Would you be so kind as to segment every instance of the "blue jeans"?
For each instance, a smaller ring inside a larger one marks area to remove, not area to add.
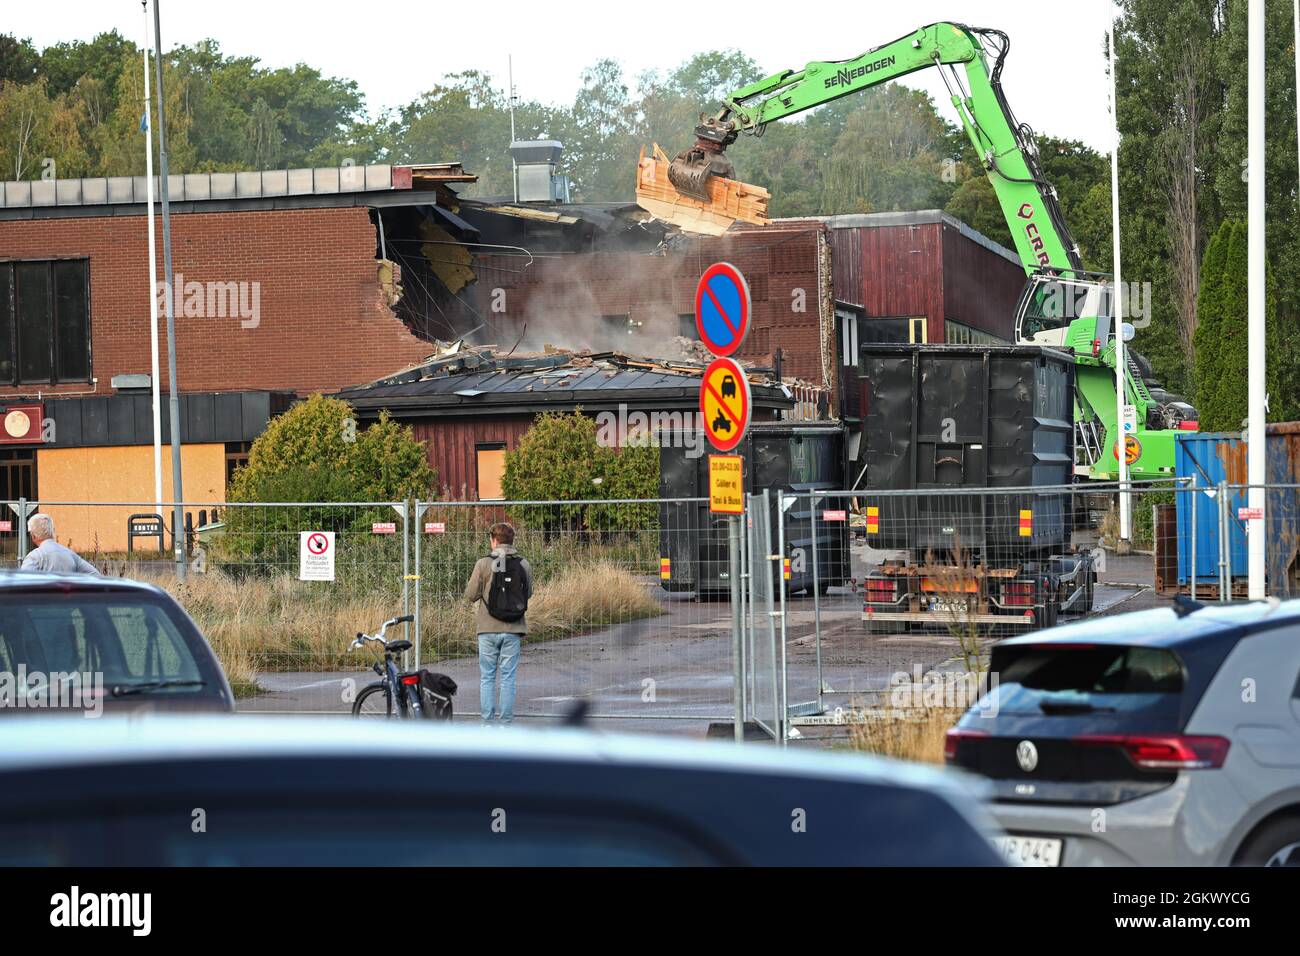
[[[496,632],[478,634],[480,674],[480,708],[483,721],[491,721],[495,717],[502,723],[508,724],[512,722],[516,687],[516,672],[519,660],[521,636],[515,633]],[[496,677],[499,670],[501,677],[499,705],[496,705]]]

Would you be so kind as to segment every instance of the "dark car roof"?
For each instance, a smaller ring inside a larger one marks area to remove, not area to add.
[[[13,730],[0,726],[0,832],[7,820],[43,814],[44,790],[67,796],[71,780],[77,793],[65,809],[95,819],[149,798],[189,808],[198,791],[209,801],[278,807],[288,800],[324,806],[353,799],[358,789],[381,792],[366,780],[400,772],[408,807],[429,807],[429,813],[469,801],[497,807],[503,799],[565,807],[586,817],[594,807],[620,805],[625,819],[660,820],[671,829],[687,825],[748,861],[800,861],[873,853],[906,862],[998,863],[985,838],[996,830],[978,803],[987,785],[964,775],[861,755],[798,752],[762,746],[609,734],[573,729],[485,729],[426,722],[371,722],[335,718],[175,717],[148,714],[129,720],[112,717],[74,723],[36,718]],[[807,807],[808,819],[842,824],[791,836],[791,811]],[[902,834],[887,847],[872,841],[884,826]]]
[[[105,577],[88,574],[69,573],[65,574],[35,571],[0,570],[0,592],[11,591],[60,591],[133,592],[157,595],[167,593],[156,585],[124,578]]]
[[[1235,640],[1252,631],[1281,625],[1291,621],[1300,623],[1300,599],[1285,602],[1269,601],[1224,605],[1208,604],[1181,617],[1171,608],[1160,608],[1086,620],[999,641],[998,647],[1029,645],[1082,643],[1128,645],[1177,649],[1224,639]]]

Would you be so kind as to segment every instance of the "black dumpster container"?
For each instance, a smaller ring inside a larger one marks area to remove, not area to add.
[[[844,429],[840,423],[777,423],[754,424],[734,453],[743,456],[746,493],[758,493],[770,488],[773,500],[773,547],[776,548],[775,497],[777,490],[800,493],[821,490],[841,490],[844,486]],[[667,591],[728,592],[729,588],[727,518],[709,514],[707,502],[672,501],[661,505],[661,584]],[[785,513],[787,557],[802,549],[804,562],[792,561],[790,593],[813,588],[812,527],[817,527],[817,580],[822,589],[845,583],[849,576],[848,523],[823,521],[825,510],[842,510],[849,506],[843,499],[823,499],[815,503],[800,497]],[[660,495],[664,499],[707,498],[710,445],[698,434],[689,446],[675,433],[662,437]]]
[[[1052,486],[1067,487],[1073,479],[1073,360],[1067,353],[1038,346],[865,345],[861,350],[860,399],[864,412],[855,470],[855,487],[865,490],[860,502],[868,509],[868,538],[873,547],[921,552],[961,549],[977,560],[1010,559],[1066,548],[1070,540],[1070,495],[1061,492],[996,495],[958,495],[872,496],[870,491]]]

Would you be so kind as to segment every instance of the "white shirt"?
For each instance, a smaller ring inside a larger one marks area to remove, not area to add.
[[[100,571],[73,551],[50,538],[42,541],[39,546],[29,552],[22,562],[21,571],[40,571],[56,573],[85,573],[99,575]]]

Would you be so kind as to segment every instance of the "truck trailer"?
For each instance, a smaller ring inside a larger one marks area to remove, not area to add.
[[[872,560],[863,582],[863,621],[868,632],[908,630],[915,626],[1038,628],[1053,626],[1061,613],[1085,614],[1092,606],[1096,575],[1091,550],[1072,547],[1074,454],[1074,356],[1051,347],[1019,345],[868,345],[861,346],[859,366],[861,429],[850,466],[868,548],[885,553]],[[983,488],[1007,488],[1006,494],[979,493]]]

